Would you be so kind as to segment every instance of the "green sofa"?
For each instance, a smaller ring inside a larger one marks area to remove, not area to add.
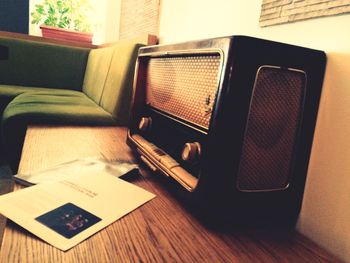
[[[35,124],[44,125],[48,124],[59,125],[126,125],[129,117],[129,109],[132,93],[133,76],[138,48],[146,43],[142,38],[125,41],[120,41],[110,46],[93,49],[54,44],[40,41],[34,41],[0,36],[0,45],[8,47],[8,58],[0,61],[0,103],[2,152],[7,158],[15,173],[17,169],[27,125]]]

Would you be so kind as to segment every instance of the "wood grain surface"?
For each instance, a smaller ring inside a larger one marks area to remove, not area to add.
[[[1,177],[0,180],[0,195],[5,194],[12,191],[13,189],[13,185],[14,183],[12,178],[5,177]],[[7,221],[5,217],[0,214],[0,250],[4,231],[6,224]]]
[[[239,230],[225,232],[217,231],[208,228],[204,225],[180,204],[163,186],[158,177],[145,170],[141,169],[141,175],[128,179],[133,183],[157,195],[157,197],[94,235],[70,250],[63,252],[47,244],[12,222],[8,222],[5,231],[0,256],[0,262],[82,262],[86,263],[105,262],[299,262],[340,262],[329,254],[301,235],[293,231]],[[126,129],[111,127],[30,127],[27,132],[25,143],[19,168],[19,172],[26,172],[47,167],[81,157],[102,156],[111,160],[134,160],[129,148],[125,143],[126,139]]]

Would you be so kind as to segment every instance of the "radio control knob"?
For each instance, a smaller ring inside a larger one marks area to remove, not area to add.
[[[197,160],[200,156],[201,152],[201,147],[200,143],[196,142],[192,142],[194,143],[186,143],[183,148],[182,153],[182,159],[185,161],[189,162],[193,162]]]
[[[139,123],[139,127],[138,125],[139,130],[144,131],[146,131],[150,129],[151,128],[152,120],[150,117],[142,117]]]

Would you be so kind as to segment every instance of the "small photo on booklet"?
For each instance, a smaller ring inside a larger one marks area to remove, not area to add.
[[[67,238],[71,238],[76,235],[100,221],[102,219],[85,210],[71,203],[67,203],[42,215],[34,219],[53,230],[59,234]]]

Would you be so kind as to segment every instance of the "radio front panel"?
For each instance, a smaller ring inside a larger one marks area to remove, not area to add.
[[[218,88],[219,80],[221,72],[221,58],[220,53],[209,53],[205,54],[201,53],[196,55],[190,55],[180,56],[180,54],[168,56],[150,58],[148,62],[146,74],[146,104],[165,113],[199,127],[205,130],[208,130],[211,116]]]
[[[144,99],[139,111],[135,116],[137,120],[131,135],[132,140],[139,146],[143,160],[150,166],[156,170],[160,170],[167,175],[172,177],[187,189],[191,191],[196,187],[200,172],[201,152],[205,149],[207,136],[221,77],[223,58],[221,50],[215,49],[207,50],[181,52],[181,50],[170,54],[160,54],[156,52],[139,56],[138,65],[138,74],[143,77],[135,85],[144,85],[138,89],[144,90]]]

